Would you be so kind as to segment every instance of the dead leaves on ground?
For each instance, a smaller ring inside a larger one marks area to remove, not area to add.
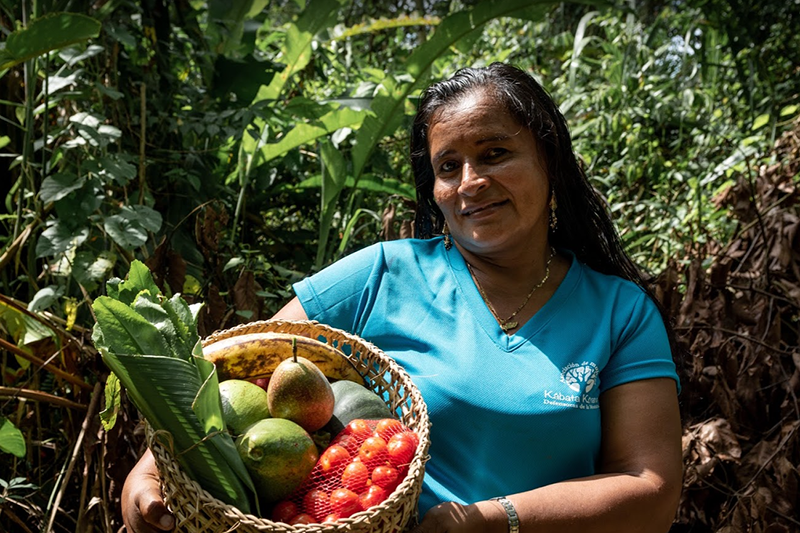
[[[684,266],[672,265],[658,277],[656,291],[672,317],[683,349],[681,408],[684,422],[683,455],[685,468],[684,491],[676,521],[692,532],[769,533],[800,531],[800,434],[800,268],[800,193],[797,176],[800,169],[800,122],[795,130],[784,135],[775,146],[775,162],[738,177],[738,183],[718,199],[719,205],[729,207],[739,223],[739,231],[730,243],[705,250]]]

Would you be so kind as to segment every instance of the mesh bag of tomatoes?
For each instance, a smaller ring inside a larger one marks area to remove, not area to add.
[[[417,434],[395,419],[388,418],[379,420],[354,419],[335,437],[324,451],[304,483],[287,498],[275,505],[271,514],[272,521],[293,525],[334,522],[379,504],[389,497],[406,476],[419,442]]]

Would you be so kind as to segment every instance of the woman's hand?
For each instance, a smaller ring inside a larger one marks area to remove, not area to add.
[[[123,487],[121,501],[123,521],[129,533],[157,533],[161,531],[169,531],[173,529],[175,521],[173,516],[167,509],[161,494],[157,469],[154,458],[148,449],[127,477]]]
[[[420,524],[411,533],[490,533],[494,531],[502,532],[507,531],[507,523],[504,511],[495,502],[480,502],[470,505],[464,505],[453,502],[444,502],[430,509],[425,515]]]

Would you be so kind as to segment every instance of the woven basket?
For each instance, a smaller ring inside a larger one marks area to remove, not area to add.
[[[387,406],[403,423],[418,434],[420,442],[405,479],[385,501],[369,509],[331,523],[293,526],[248,514],[212,496],[182,470],[170,452],[155,437],[155,433],[150,426],[146,426],[147,442],[155,458],[166,503],[176,517],[176,531],[220,533],[230,531],[245,533],[264,531],[321,533],[336,532],[393,533],[403,531],[417,522],[417,503],[421,491],[425,463],[428,457],[430,423],[425,403],[405,370],[372,344],[344,331],[312,321],[269,320],[253,322],[214,333],[202,341],[204,345],[228,337],[255,332],[281,332],[318,339],[341,350],[367,380],[373,391],[387,398]]]

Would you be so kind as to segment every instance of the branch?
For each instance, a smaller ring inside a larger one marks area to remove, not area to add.
[[[33,363],[39,367],[47,370],[67,381],[82,388],[89,389],[93,387],[79,378],[47,362],[32,354],[26,352],[15,345],[9,342],[4,339],[0,338],[0,347],[9,351]]]
[[[0,386],[0,398],[14,399],[20,397],[70,408],[85,410],[88,406],[75,402],[71,401],[61,397],[39,391],[28,389]]]

